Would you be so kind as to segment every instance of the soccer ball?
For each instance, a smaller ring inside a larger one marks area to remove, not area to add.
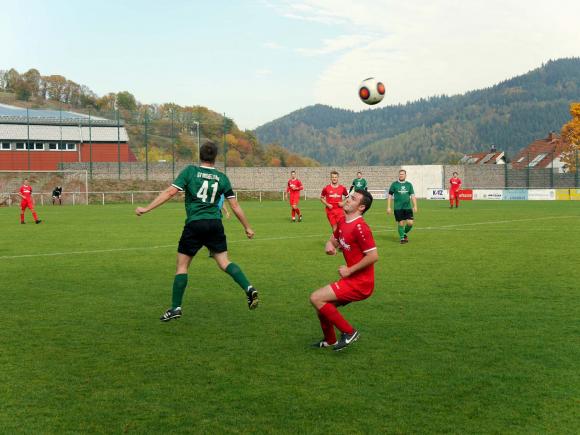
[[[361,100],[365,103],[369,105],[374,105],[382,101],[384,97],[385,91],[385,85],[381,82],[376,79],[371,77],[363,80],[359,86],[359,96]]]

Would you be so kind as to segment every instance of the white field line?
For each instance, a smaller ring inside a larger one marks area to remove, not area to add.
[[[0,260],[60,256],[108,253],[134,251],[173,248],[177,248],[177,241],[169,245],[162,245],[141,247],[119,248],[95,250],[73,251],[56,252],[35,254],[29,254],[6,256],[0,256]],[[492,225],[522,222],[569,218],[579,218],[580,215],[572,215],[570,216],[545,217],[535,218],[529,218],[510,220],[488,221],[481,222],[424,227],[416,227],[415,230],[423,231],[457,229],[464,227],[484,225]],[[252,241],[273,241],[299,239],[322,237],[328,237],[329,233],[317,234],[261,238],[253,239]],[[373,230],[373,233],[395,232],[395,229],[380,229],[378,230]],[[228,241],[229,244],[247,242],[251,241],[249,239],[242,239],[240,240]]]

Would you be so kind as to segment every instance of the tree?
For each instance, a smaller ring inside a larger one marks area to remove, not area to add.
[[[128,111],[134,111],[137,107],[137,103],[135,97],[131,93],[127,91],[123,91],[116,94],[116,104],[119,109],[124,109]]]
[[[562,127],[561,134],[562,139],[566,145],[562,160],[563,160],[567,168],[570,172],[574,172],[579,169],[576,166],[578,157],[577,154],[580,153],[580,103],[572,103],[570,106],[570,113],[573,119],[567,123]]]

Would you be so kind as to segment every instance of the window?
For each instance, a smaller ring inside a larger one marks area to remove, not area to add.
[[[22,142],[17,142],[16,145],[15,149],[18,150],[24,150],[25,148],[25,144]]]
[[[62,143],[59,143],[58,146],[58,150],[66,150],[66,144]]]
[[[535,166],[543,159],[547,156],[547,153],[540,153],[530,162],[528,166],[530,167],[534,167]]]
[[[8,142],[2,142],[1,145],[1,149],[4,150],[10,150],[11,148],[11,144]]]
[[[67,150],[74,151],[76,150],[76,144],[74,143],[68,143],[66,144],[67,146]]]
[[[44,143],[43,143],[38,142],[34,143],[34,149],[37,150],[44,150]]]
[[[48,149],[51,150],[57,150],[57,144],[55,143],[49,143],[48,145]]]
[[[30,150],[34,149],[34,144],[35,143],[29,142],[27,143],[26,144],[26,149]]]

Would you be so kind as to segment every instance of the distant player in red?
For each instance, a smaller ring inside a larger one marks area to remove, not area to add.
[[[29,184],[28,179],[25,179],[22,186],[20,187],[18,195],[22,198],[21,203],[21,209],[20,220],[21,224],[25,224],[24,217],[25,209],[29,208],[32,213],[35,223],[38,224],[42,222],[39,220],[37,214],[34,209],[34,203],[32,197],[32,188]]]
[[[355,190],[346,200],[344,204],[344,214],[337,224],[337,228],[326,245],[325,251],[329,255],[336,255],[337,249],[342,250],[346,264],[339,267],[338,272],[340,276],[339,280],[317,290],[311,294],[310,301],[317,311],[324,337],[320,342],[315,343],[312,347],[321,348],[333,346],[335,351],[342,350],[359,338],[359,333],[340,313],[336,307],[368,298],[374,290],[374,264],[378,259],[378,255],[372,232],[362,216],[371,207],[373,198],[367,190]],[[334,326],[342,332],[341,339],[337,341]]]
[[[300,192],[303,188],[302,182],[296,178],[296,171],[292,170],[291,173],[291,177],[288,181],[286,190],[289,194],[289,202],[291,206],[291,218],[293,223],[296,222],[296,216],[298,216],[298,221],[301,222],[302,220],[302,215],[298,206],[300,199]]]
[[[454,172],[452,177],[449,181],[450,184],[449,193],[450,208],[453,209],[453,201],[455,201],[455,207],[458,208],[459,204],[459,191],[461,187],[462,180],[458,177],[458,173]]]
[[[333,171],[330,173],[331,179],[331,183],[323,188],[320,200],[325,205],[327,217],[333,231],[336,230],[338,221],[344,216],[344,212],[342,208],[344,203],[342,199],[348,197],[348,190],[342,185],[338,185],[339,175],[337,171]]]

